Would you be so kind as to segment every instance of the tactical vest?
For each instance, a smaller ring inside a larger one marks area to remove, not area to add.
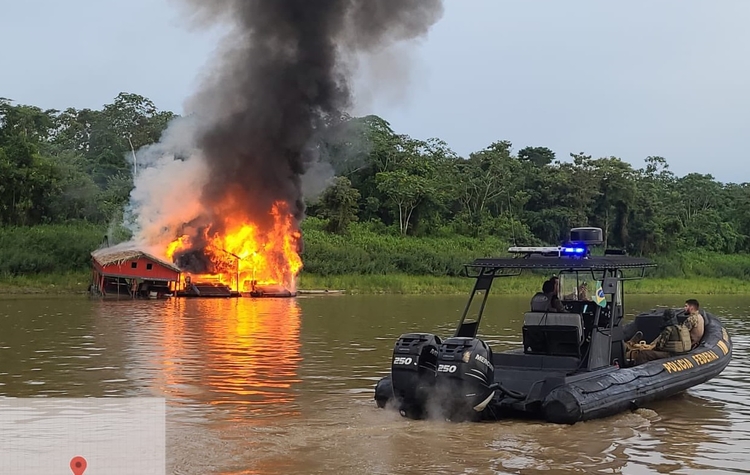
[[[690,331],[683,325],[672,325],[669,327],[670,331],[667,341],[661,350],[675,354],[685,353],[690,351],[692,347],[692,344],[690,336]]]

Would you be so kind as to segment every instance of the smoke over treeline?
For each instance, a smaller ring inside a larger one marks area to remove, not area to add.
[[[302,181],[305,175],[318,177],[316,140],[327,124],[334,123],[353,106],[352,79],[360,53],[375,53],[394,43],[422,36],[443,14],[443,0],[181,0],[201,23],[229,22],[232,27],[208,76],[188,105],[188,112],[194,119],[190,126],[195,153],[205,165],[191,168],[204,171],[206,176],[189,180],[202,186],[192,193],[199,197],[201,211],[188,221],[185,210],[175,213],[198,229],[207,225],[220,232],[224,216],[241,212],[261,227],[272,224],[268,213],[274,202],[283,201],[298,222],[304,215]],[[144,188],[146,179],[142,183],[136,182],[136,193],[143,208],[172,206],[147,201],[153,191]],[[151,210],[149,220],[163,216],[164,221],[173,221],[175,216],[162,210],[158,212]],[[158,230],[171,229],[176,223],[158,222]],[[170,176],[161,176],[162,188]],[[171,194],[181,186],[175,182]],[[162,163],[159,168],[174,168]],[[146,220],[139,218],[142,228]]]
[[[232,19],[235,27],[222,54],[221,67],[209,80],[193,101],[193,108],[211,112],[208,120],[198,132],[197,143],[207,159],[209,175],[201,197],[209,208],[222,212],[228,190],[237,201],[232,203],[258,211],[253,217],[267,212],[274,201],[283,200],[290,204],[296,218],[301,220],[303,211],[301,177],[317,158],[312,139],[328,120],[334,120],[352,105],[350,58],[358,51],[371,51],[392,42],[422,35],[442,14],[441,0],[225,0],[221,1],[185,0],[206,19]]]

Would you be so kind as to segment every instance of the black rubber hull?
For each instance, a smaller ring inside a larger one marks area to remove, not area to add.
[[[534,401],[504,396],[499,390],[497,396],[483,412],[480,419],[493,420],[517,416],[567,424],[610,416],[640,407],[650,402],[670,397],[709,380],[721,373],[730,362],[732,355],[732,341],[720,321],[715,316],[706,313],[707,324],[702,342],[696,349],[687,354],[649,362],[635,367],[624,368],[608,367],[598,371],[583,373],[564,379],[564,383],[551,387],[545,395],[537,395]],[[384,408],[394,396],[389,375],[377,382],[375,390],[375,399],[379,407]],[[502,377],[510,368],[496,367],[496,380],[502,381]]]
[[[551,422],[570,423],[610,416],[628,410],[637,408],[649,402],[670,397],[709,380],[721,373],[730,362],[732,355],[732,341],[718,319],[710,314],[705,314],[709,321],[701,344],[694,350],[687,354],[649,362],[635,367],[619,369],[600,376],[564,385],[552,390],[545,399],[542,408],[544,419]]]

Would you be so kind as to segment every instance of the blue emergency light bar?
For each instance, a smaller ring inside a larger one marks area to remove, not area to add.
[[[580,228],[572,228],[570,234],[570,239],[566,241],[560,246],[521,247],[515,246],[508,249],[509,253],[523,254],[527,256],[536,255],[551,257],[566,257],[587,259],[590,255],[590,247],[603,244],[602,236],[602,232],[601,228],[585,227]]]
[[[585,255],[586,253],[586,248],[584,247],[563,247],[562,252],[562,254],[567,255]]]
[[[508,252],[529,255],[536,254],[546,256],[552,256],[578,258],[586,258],[589,254],[588,248],[585,244],[579,243],[568,243],[563,246],[547,247],[509,247]]]

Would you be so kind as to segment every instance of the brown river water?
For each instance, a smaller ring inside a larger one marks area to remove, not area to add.
[[[750,384],[747,355],[750,348],[750,297],[703,296],[701,306],[723,318],[734,342],[734,360],[720,376],[669,400],[653,403],[650,407],[604,419],[566,426],[524,421],[461,424],[403,419],[396,413],[375,408],[372,391],[377,380],[388,373],[392,347],[399,334],[415,330],[451,335],[465,303],[465,296],[304,296],[293,299],[168,300],[162,301],[98,301],[82,297],[50,298],[0,296],[0,397],[166,397],[166,467],[169,474],[467,474],[606,473],[676,473],[695,474],[750,473]],[[528,306],[529,297],[491,297],[479,334],[497,351],[520,344],[521,316]],[[659,305],[681,306],[687,296],[625,296],[628,315]]]

